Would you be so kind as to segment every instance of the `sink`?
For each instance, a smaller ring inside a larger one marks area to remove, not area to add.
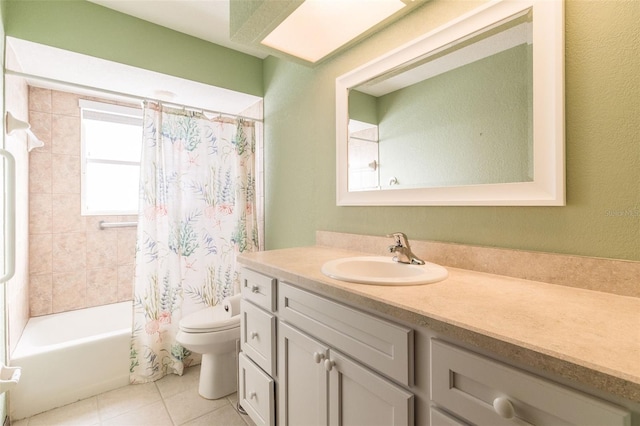
[[[446,279],[448,275],[447,270],[441,266],[427,262],[423,265],[406,264],[394,262],[391,257],[375,256],[362,256],[337,259],[326,262],[321,269],[322,273],[331,278],[343,281],[367,284],[391,286],[417,285],[434,283]]]

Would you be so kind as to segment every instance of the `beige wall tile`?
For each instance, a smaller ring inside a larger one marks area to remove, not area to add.
[[[53,313],[63,312],[86,307],[86,272],[84,269],[80,271],[63,273],[54,273],[52,279],[52,286],[53,290],[52,305]]]
[[[52,189],[52,157],[50,153],[33,151],[29,154],[29,193],[51,193]]]
[[[118,266],[117,287],[118,285],[118,301],[123,301],[132,300],[133,296],[134,280],[134,264],[128,265],[122,265]]]
[[[118,269],[114,265],[114,267],[95,269],[87,269],[87,281],[86,306],[98,306],[106,304],[114,303],[118,301],[117,281]]]
[[[52,193],[75,193],[79,194],[81,185],[80,178],[81,169],[80,164],[81,160],[79,156],[68,155],[52,154],[52,161],[53,172],[52,181]]]
[[[52,233],[52,195],[44,193],[32,193],[29,198],[29,233],[33,234]]]
[[[29,237],[29,275],[35,274],[52,273],[53,257],[53,253],[52,234],[37,234]]]
[[[115,267],[117,263],[117,234],[111,230],[107,229],[107,230],[87,232],[87,269],[93,269],[100,268]],[[114,285],[114,291],[117,286],[118,285]],[[114,278],[114,284],[117,282]]]
[[[117,230],[117,261],[118,265],[123,265],[135,263],[136,236],[137,236],[136,228],[123,228]]]
[[[71,93],[58,91],[52,91],[52,111],[57,114],[73,116],[79,117],[80,113],[79,105],[78,101],[80,97],[79,95]]]
[[[31,250],[30,286],[34,289],[29,301],[32,316],[132,299],[136,228],[99,230],[99,222],[137,221],[137,216],[81,216],[80,192],[80,125],[78,95],[30,87],[29,112],[34,132],[46,144],[46,148],[32,152],[30,156],[30,213],[29,217]],[[69,285],[80,293],[67,295]],[[64,279],[71,280],[71,284],[65,285]]]
[[[52,269],[54,273],[60,273],[76,271],[84,271],[86,268],[86,233],[66,233],[64,234],[53,234],[53,267]]]
[[[31,275],[29,285],[29,294],[30,316],[37,316],[50,314],[53,312],[52,307],[53,288],[52,287],[52,274],[45,274],[41,275]]]
[[[52,119],[52,152],[56,154],[62,154],[80,156],[80,121],[78,117],[67,116],[63,115],[53,114]]]
[[[52,97],[51,90],[34,87],[29,87],[29,110],[34,111],[50,113],[52,106]]]
[[[52,208],[52,224],[54,233],[85,232],[86,228],[86,217],[80,215],[80,194],[54,194],[52,198],[53,203]]]
[[[39,112],[35,111],[29,111],[29,122],[31,126],[31,129],[36,136],[44,143],[43,147],[38,148],[38,152],[51,152],[51,137],[52,117],[50,113]]]

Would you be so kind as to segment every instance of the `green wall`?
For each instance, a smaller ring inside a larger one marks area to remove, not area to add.
[[[348,110],[349,118],[355,120],[372,124],[379,124],[378,111],[378,98],[368,94],[366,94],[357,90],[350,90],[348,97]]]
[[[380,183],[384,189],[392,177],[397,178],[400,186],[444,186],[533,181],[532,162],[532,120],[530,115],[532,100],[532,47],[525,43],[445,72],[378,98],[379,148],[379,169]]]
[[[434,28],[474,7],[474,3],[434,0],[397,23],[314,70],[273,58],[265,59],[266,221],[266,243],[268,249],[313,244],[315,229],[381,235],[395,231],[405,231],[410,238],[612,258],[640,260],[640,54],[638,41],[640,34],[640,1],[609,2],[570,0],[566,2],[566,133],[567,205],[563,207],[335,207],[335,78],[355,67]]]
[[[258,96],[263,96],[262,75],[262,60],[258,58],[195,38],[112,10],[84,0],[7,0],[7,17],[6,34],[14,37],[155,71]]]
[[[639,32],[640,2],[566,0],[566,105],[567,207],[335,207],[335,78],[350,70],[472,9],[483,1],[434,0],[345,53],[314,68],[270,57],[263,61],[82,1],[44,1],[10,0],[7,5],[6,31],[9,35],[252,94],[265,95],[266,245],[269,249],[313,244],[317,229],[380,235],[395,231],[405,231],[411,238],[635,260],[640,260],[640,80]]]

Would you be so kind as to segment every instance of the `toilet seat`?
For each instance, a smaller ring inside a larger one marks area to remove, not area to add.
[[[179,327],[181,331],[189,333],[205,333],[232,329],[240,326],[240,315],[231,316],[224,310],[222,305],[218,305],[202,309],[190,314],[182,318],[179,323]]]

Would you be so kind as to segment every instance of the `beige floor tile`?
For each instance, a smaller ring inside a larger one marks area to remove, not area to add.
[[[98,404],[98,409],[101,421],[105,421],[152,404],[161,400],[161,397],[154,383],[147,383],[145,384],[131,385],[120,388],[97,396]]]
[[[121,415],[102,422],[100,426],[173,426],[173,423],[162,401],[158,401],[149,405],[133,410]]]
[[[230,404],[226,398],[222,398],[217,400],[209,400],[202,397],[198,394],[197,386],[164,399],[168,411],[175,424],[179,425]]]
[[[50,426],[73,425],[89,426],[94,425],[100,425],[100,420],[98,414],[97,401],[96,397],[92,397],[68,405],[45,412],[32,417],[28,421],[28,426]]]
[[[238,398],[237,396],[237,392],[232,394],[228,396],[227,397],[227,398],[233,406],[235,406],[237,402]]]
[[[236,409],[237,393],[218,400],[207,400],[198,395],[197,390],[200,371],[200,366],[195,366],[185,370],[184,376],[170,375],[154,383],[127,386],[17,422],[13,422],[13,426],[52,426],[59,425],[104,426],[165,426],[186,425],[237,426],[256,426],[248,416],[237,413]]]
[[[255,422],[253,422],[251,418],[247,415],[243,415],[242,418],[246,424],[248,426],[256,426]]]
[[[180,425],[182,426],[247,426],[241,415],[230,404],[214,411],[192,420]]]
[[[238,401],[238,396],[237,391],[236,393],[229,395],[227,398],[234,409],[237,413]],[[240,415],[245,425],[250,426],[256,426],[256,425],[251,419],[248,415],[244,414],[245,415]]]
[[[179,376],[175,374],[170,374],[155,382],[161,394],[162,398],[168,398],[182,392],[193,388],[197,389],[198,387],[200,372],[200,365],[196,365],[185,369],[183,375]]]

